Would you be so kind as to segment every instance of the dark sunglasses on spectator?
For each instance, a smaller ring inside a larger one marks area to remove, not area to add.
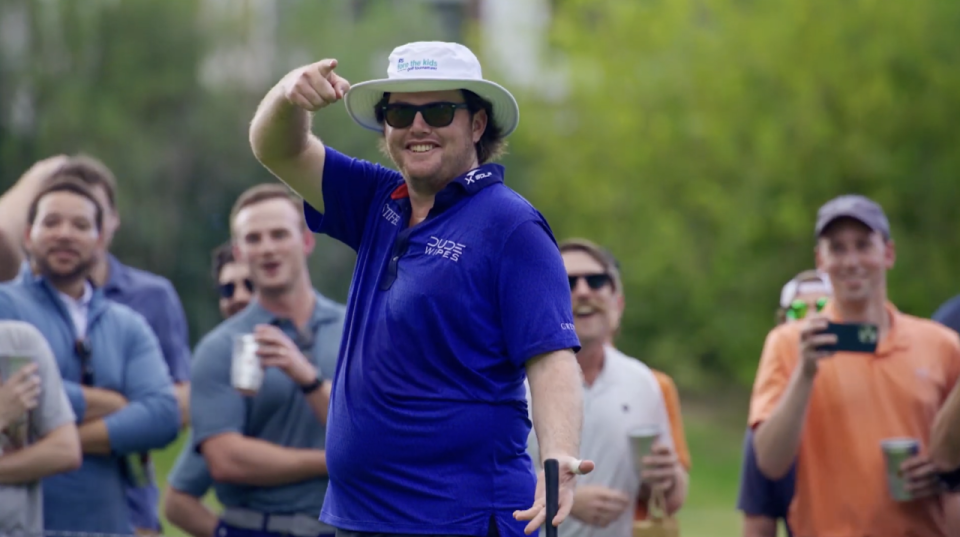
[[[92,386],[94,382],[94,378],[93,369],[91,361],[92,351],[88,340],[84,339],[75,340],[74,350],[81,363],[81,385]]]
[[[457,109],[467,109],[468,105],[464,103],[438,102],[418,106],[402,103],[387,104],[382,107],[383,116],[386,123],[394,128],[403,129],[411,126],[418,112],[422,115],[424,121],[431,127],[439,128],[448,126],[453,122]]]
[[[219,293],[221,298],[232,298],[236,291],[236,282],[229,282],[227,283],[219,284]],[[252,293],[254,290],[254,286],[251,280],[245,278],[243,282],[248,292]]]
[[[786,313],[786,317],[791,320],[797,320],[802,319],[807,315],[809,307],[806,301],[800,300],[794,300],[787,309]],[[822,297],[817,299],[815,307],[817,312],[822,311],[828,301],[828,297]]]
[[[611,275],[604,273],[598,273],[596,274],[574,275],[568,275],[568,279],[571,291],[577,287],[578,282],[581,278],[585,279],[589,289],[598,290],[611,283]]]

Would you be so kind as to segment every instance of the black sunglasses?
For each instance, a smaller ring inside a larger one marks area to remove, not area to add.
[[[81,363],[81,385],[92,386],[94,382],[93,368],[90,360],[92,353],[90,343],[85,339],[75,341],[74,349]]]
[[[381,108],[385,122],[393,128],[403,129],[411,126],[418,112],[422,115],[424,121],[431,127],[439,128],[448,126],[453,122],[457,109],[469,109],[468,105],[464,103],[437,102],[418,106],[403,103],[386,104]]]
[[[578,282],[581,278],[585,279],[588,286],[591,290],[598,290],[611,283],[612,280],[610,275],[605,273],[598,273],[596,274],[574,275],[568,275],[568,279],[571,291],[575,289],[578,284]]]
[[[236,291],[236,282],[229,282],[218,285],[220,297],[225,299],[232,298]],[[248,292],[252,293],[254,290],[254,283],[249,279],[244,279],[243,282]]]

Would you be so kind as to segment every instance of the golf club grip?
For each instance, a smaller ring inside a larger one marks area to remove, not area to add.
[[[559,509],[559,464],[557,459],[549,459],[544,462],[545,485],[546,505],[546,537],[557,537],[558,529],[553,523],[554,518],[556,517]]]

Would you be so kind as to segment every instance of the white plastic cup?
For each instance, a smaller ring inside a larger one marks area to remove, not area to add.
[[[235,336],[233,343],[233,350],[231,368],[231,382],[234,388],[244,395],[250,397],[255,396],[258,392],[262,385],[264,372],[258,355],[257,356],[258,345],[252,333]]]
[[[642,481],[643,458],[650,454],[652,450],[652,446],[659,437],[661,433],[661,428],[657,425],[651,424],[632,429],[628,432],[628,436],[636,472]]]

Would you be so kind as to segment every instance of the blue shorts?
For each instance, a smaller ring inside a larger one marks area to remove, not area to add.
[[[786,520],[794,493],[796,464],[794,464],[783,478],[776,480],[772,480],[763,475],[758,466],[753,444],[754,433],[752,429],[748,429],[745,435],[743,450],[743,459],[737,508],[746,515],[753,516],[761,516],[775,519],[782,519],[787,527],[788,536],[792,534]]]

